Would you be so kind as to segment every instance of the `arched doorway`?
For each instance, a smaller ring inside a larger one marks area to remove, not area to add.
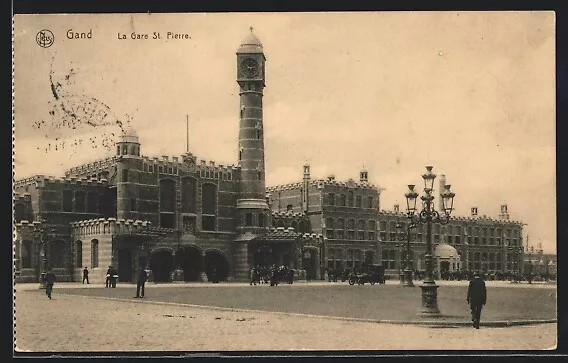
[[[205,271],[207,275],[208,280],[211,281],[215,280],[218,281],[224,281],[227,279],[229,272],[229,265],[224,255],[219,251],[214,250],[210,250],[205,253]],[[213,278],[215,273],[216,279]]]
[[[122,248],[124,249],[119,249],[118,254],[118,270],[119,282],[132,282],[132,255],[131,250],[127,248]]]
[[[317,261],[317,250],[312,248],[304,249],[303,254],[303,265],[302,263],[303,268],[306,272],[306,280],[312,280],[316,279]]]
[[[176,254],[177,262],[179,266],[184,272],[184,281],[199,281],[202,269],[203,264],[203,260],[201,252],[198,248],[191,246],[182,246]]]
[[[151,254],[150,265],[154,279],[154,282],[170,282],[170,273],[172,269],[173,265],[173,257],[171,251],[167,250],[159,250]]]

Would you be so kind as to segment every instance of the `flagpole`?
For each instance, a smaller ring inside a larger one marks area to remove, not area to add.
[[[188,114],[186,114],[186,152],[189,152],[189,123]]]

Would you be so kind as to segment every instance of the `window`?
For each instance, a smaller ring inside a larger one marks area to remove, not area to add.
[[[160,195],[160,212],[169,212],[173,213],[175,210],[175,181],[168,179],[163,179],[159,181]]]
[[[205,214],[216,214],[217,190],[216,185],[212,184],[203,184],[202,189],[202,212]]]
[[[355,201],[356,199],[356,206],[357,208],[361,208],[362,206],[362,200],[361,196],[357,195]]]
[[[75,264],[75,268],[81,268],[83,263],[82,260],[82,241],[76,241],[75,243],[76,247]]]
[[[337,227],[337,238],[339,239],[343,239],[345,236],[344,232],[345,226],[345,220],[343,219],[338,219]]]
[[[120,155],[120,145],[117,145],[117,155]]]
[[[168,179],[161,179],[159,182],[160,204],[160,226],[164,228],[175,228],[175,205],[176,201],[175,188],[175,181]]]
[[[252,213],[246,213],[245,216],[245,226],[252,226],[253,224],[253,218]]]
[[[130,211],[136,211],[137,209],[137,202],[136,198],[130,198]]]
[[[264,213],[260,213],[258,216],[259,220],[259,227],[265,227],[266,225],[266,215]]]
[[[287,206],[287,211],[292,211],[293,210],[293,206],[294,205],[290,204],[288,205]]]
[[[187,213],[196,213],[196,179],[188,177],[184,177],[181,181],[182,185],[182,212]]]
[[[89,192],[88,194],[87,192],[87,212],[90,213],[96,213],[98,212],[98,208],[97,204],[98,200],[98,196],[97,194],[93,192]]]
[[[369,230],[368,235],[368,239],[371,240],[375,240],[376,223],[375,220],[370,220],[368,223],[368,228]]]
[[[24,212],[25,209],[23,204],[19,203],[17,203],[16,205],[15,203],[14,210],[15,220],[16,222],[20,222],[25,219]]]
[[[340,197],[340,206],[346,206],[346,196],[345,194],[341,194]]]
[[[75,191],[75,198],[74,202],[75,206],[75,212],[77,212],[81,213],[85,212],[85,192],[83,191]]]
[[[216,230],[217,199],[217,189],[216,185],[212,184],[202,184],[202,230],[212,231]]]
[[[357,225],[357,239],[360,240],[364,240],[365,238],[365,221],[363,220],[358,220]]]
[[[349,207],[353,207],[354,195],[353,191],[349,191],[348,194],[348,205]]]
[[[72,211],[73,201],[72,202],[73,196],[73,192],[70,190],[63,190],[63,195],[62,199],[63,209],[64,212],[70,212]]]
[[[395,263],[395,250],[388,249],[384,249],[383,251],[382,249],[382,264],[385,268],[386,269],[394,269],[396,268]]]
[[[333,193],[329,193],[328,196],[328,204],[332,206],[336,205],[335,204],[335,194]]]
[[[91,241],[91,268],[97,268],[99,264],[99,247],[98,240],[95,239]]]
[[[125,155],[127,154],[127,147],[126,145],[122,145],[122,154]]]
[[[373,198],[374,197],[371,196],[367,197],[367,208],[373,208]]]
[[[65,243],[59,240],[53,242],[49,244],[49,250],[48,259],[50,267],[58,268],[65,267],[65,258],[66,254],[65,247]]]
[[[401,252],[402,266],[409,267],[407,268],[413,269],[414,261],[414,254],[412,250],[411,250],[409,254],[408,254],[410,262],[409,266],[406,266],[407,251],[406,250],[402,250]]]
[[[334,237],[334,220],[331,218],[327,218],[326,221],[326,237],[330,239],[333,239]]]
[[[22,268],[31,268],[32,266],[31,262],[33,251],[33,245],[32,241],[26,240],[22,242],[20,254],[21,252],[21,262]]]
[[[122,174],[122,181],[124,182],[128,182],[128,169],[123,169]]]
[[[215,222],[215,216],[202,216],[202,230],[205,231],[213,231],[216,229]]]

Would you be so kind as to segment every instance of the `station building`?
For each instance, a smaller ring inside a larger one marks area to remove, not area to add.
[[[121,282],[134,282],[138,268],[150,268],[154,282],[180,280],[190,281],[207,280],[213,274],[221,280],[247,280],[252,266],[287,265],[295,270],[298,279],[322,279],[327,268],[340,269],[358,267],[364,264],[383,264],[389,274],[396,274],[405,258],[397,225],[405,223],[404,214],[396,208],[388,212],[380,208],[380,189],[370,183],[366,169],[361,171],[358,180],[337,181],[332,175],[324,179],[311,178],[309,165],[304,165],[302,181],[265,188],[263,99],[266,60],[262,45],[251,29],[236,52],[239,99],[239,127],[237,164],[223,165],[199,159],[190,151],[180,156],[147,157],[143,155],[138,135],[132,126],[125,127],[117,142],[115,155],[66,170],[64,177],[36,176],[14,181],[15,238],[14,243],[16,282],[38,281],[44,265],[52,268],[60,281],[80,281],[83,267],[89,268],[91,281],[103,282],[108,266],[116,268]],[[489,271],[522,269],[522,223],[508,220],[507,206],[503,204],[499,220],[477,216],[453,217],[447,226],[434,225],[437,271],[468,269]],[[413,269],[422,269],[425,240],[424,229],[419,226],[412,244]]]

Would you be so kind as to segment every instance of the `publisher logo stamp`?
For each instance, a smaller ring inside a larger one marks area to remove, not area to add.
[[[36,41],[38,45],[44,48],[47,48],[51,46],[54,42],[54,34],[49,30],[45,29],[39,31],[36,36]]]

